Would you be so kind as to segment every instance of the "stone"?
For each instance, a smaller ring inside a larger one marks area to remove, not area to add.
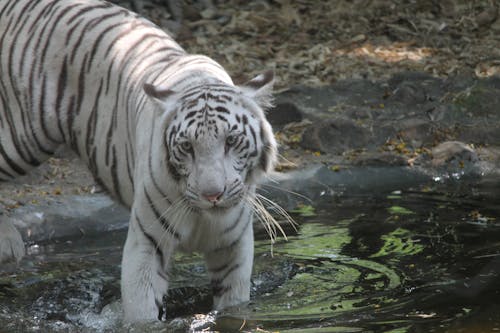
[[[432,158],[431,162],[432,166],[437,167],[446,166],[452,163],[457,163],[463,167],[464,163],[471,162],[478,162],[478,156],[474,149],[473,149],[468,145],[462,142],[456,141],[448,141],[440,144],[431,150]]]
[[[323,121],[319,121],[310,126],[305,132],[301,144],[303,148],[312,150],[336,154],[340,154],[348,150],[362,148],[368,144],[370,135],[369,131],[351,120],[343,118],[339,118]]]
[[[383,166],[408,166],[408,159],[403,155],[386,152],[377,153],[375,152],[373,153],[369,153],[361,155],[356,158],[352,161],[353,165],[358,166],[372,166],[376,167]]]
[[[281,128],[287,124],[293,122],[300,123],[303,119],[303,115],[300,109],[294,104],[290,102],[283,102],[278,104],[273,108],[267,112],[267,119],[272,125],[274,129]]]

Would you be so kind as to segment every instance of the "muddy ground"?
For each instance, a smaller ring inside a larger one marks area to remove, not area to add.
[[[471,174],[497,173],[500,165],[500,40],[499,5],[494,1],[315,1],[311,0],[289,1],[214,1],[213,7],[196,2],[184,8],[183,20],[173,18],[163,1],[143,1],[143,14],[162,26],[174,31],[181,45],[191,52],[209,55],[221,63],[237,81],[242,81],[271,67],[276,71],[276,107],[268,113],[281,145],[279,171],[301,168],[320,162],[334,172],[357,166],[397,166],[416,169],[424,173]],[[70,195],[94,195],[102,192],[76,157],[63,150],[32,174],[12,183],[2,184],[0,191],[0,214],[10,215],[20,207],[44,205],[65,202],[64,198]],[[119,1],[121,5],[130,6],[128,1]]]

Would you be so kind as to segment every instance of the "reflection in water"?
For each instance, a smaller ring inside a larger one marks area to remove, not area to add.
[[[136,327],[135,331],[162,331],[167,327],[182,330],[194,325],[200,329],[209,327],[225,332],[261,330],[271,331],[332,332],[480,332],[500,329],[500,205],[500,189],[494,180],[484,179],[477,183],[456,182],[431,184],[385,193],[323,196],[314,205],[316,215],[304,218],[297,234],[275,244],[271,255],[269,243],[263,236],[257,243],[252,298],[248,306],[228,310],[218,316],[198,317],[193,321],[193,314],[206,312],[210,305],[210,295],[205,272],[199,256],[177,255],[171,282],[171,315],[178,317],[169,322]],[[6,332],[19,332],[43,330],[57,331],[94,330],[121,330],[119,307],[119,265],[124,232],[114,232],[97,237],[63,241],[39,246],[23,263],[20,271],[0,274],[0,326]]]

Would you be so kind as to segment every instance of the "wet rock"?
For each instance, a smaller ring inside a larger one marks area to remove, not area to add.
[[[35,206],[29,205],[23,206],[17,209],[9,218],[21,233],[25,241],[34,242],[51,238],[58,238],[70,236],[124,228],[128,225],[129,210],[116,203],[108,196],[104,194],[97,194],[92,196],[84,195],[77,195],[65,197],[46,205]]]
[[[368,143],[370,134],[367,130],[350,119],[338,118],[339,119],[330,120],[316,123],[311,126],[305,131],[302,142],[300,143],[303,148],[318,151],[337,154],[341,154],[346,151],[365,147]]]
[[[202,286],[192,287],[189,286],[169,289],[168,294],[164,300],[164,304],[167,318],[171,318],[188,315],[194,313],[205,313],[211,310],[212,304],[211,290],[207,284]]]
[[[420,86],[419,86],[413,82],[402,82],[399,86],[395,88],[392,94],[391,100],[403,103],[419,104],[423,103],[427,101],[427,97],[426,92],[422,90]]]
[[[291,261],[287,260],[281,261],[283,262],[270,261],[262,259],[259,263],[259,265],[264,265],[263,267],[259,267],[257,274],[252,277],[251,298],[271,292],[282,285],[285,282],[290,279],[298,273],[299,267]]]
[[[191,332],[195,332],[212,331],[215,326],[216,322],[216,313],[209,313],[207,314],[199,314],[195,315],[190,325],[189,331]]]
[[[380,153],[371,153],[365,154],[358,156],[353,160],[353,164],[357,166],[372,166],[376,167],[383,166],[408,166],[408,159],[404,156],[397,154],[386,152]]]
[[[488,7],[478,14],[477,14],[475,18],[475,22],[478,26],[482,28],[486,28],[488,27],[494,22],[498,19],[498,8],[495,4],[494,6],[492,1],[492,6]]]
[[[99,269],[95,269],[79,271],[73,273],[65,278],[55,278],[55,276],[49,275],[31,286],[29,290],[25,290],[26,295],[23,297],[33,297],[34,299],[32,304],[28,306],[27,312],[35,314],[38,318],[46,320],[77,321],[82,311],[91,311],[97,313],[101,311],[103,307],[104,294],[107,290],[110,282],[118,283],[116,277],[106,274]],[[115,299],[119,296],[118,287],[114,288]],[[58,274],[57,270],[54,274]]]
[[[431,164],[435,167],[449,166],[451,163],[458,167],[463,168],[465,167],[465,163],[474,163],[478,161],[478,156],[476,152],[468,145],[464,143],[457,141],[447,141],[449,142],[444,142],[437,146],[431,151],[432,155],[432,160]]]
[[[479,124],[473,125],[459,129],[456,139],[462,141],[471,143],[481,145],[485,143],[500,143],[500,123],[495,124],[494,122],[487,124],[489,123],[484,122],[483,124]]]
[[[431,123],[429,119],[423,119],[420,117],[413,117],[401,120],[397,125],[397,131],[398,135],[403,141],[411,143],[413,147],[417,148],[425,144],[432,144],[434,141],[433,131],[435,126]]]
[[[456,141],[447,141],[438,145],[431,150],[429,154],[423,154],[412,160],[412,164],[425,173],[441,178],[454,178],[466,176],[475,176],[480,175],[491,169],[490,163],[482,161],[477,151],[472,147],[462,142]]]
[[[493,77],[485,80],[479,80],[475,82],[470,86],[462,91],[456,94],[452,102],[455,107],[469,115],[473,115],[476,117],[486,117],[490,116],[493,117],[498,116],[498,106],[500,102],[500,96],[499,92],[500,88],[500,77]]]
[[[396,74],[388,80],[388,84],[393,90],[393,97],[397,97],[397,91],[406,92],[399,95],[400,97],[411,96],[413,101],[418,101],[423,102],[429,99],[426,97],[441,93],[440,92],[440,87],[442,87],[442,80],[424,72],[402,72]],[[408,102],[411,100],[403,98],[396,98],[396,100]]]

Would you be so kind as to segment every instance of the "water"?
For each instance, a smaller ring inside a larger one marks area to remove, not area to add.
[[[287,241],[281,239],[271,247],[263,232],[257,232],[257,238],[252,299],[249,305],[225,311],[216,315],[209,313],[211,298],[205,271],[199,256],[178,255],[172,273],[170,316],[169,322],[126,327],[121,322],[119,298],[119,269],[124,230],[30,246],[30,253],[18,270],[0,274],[0,326],[3,332],[56,331],[109,331],[156,332],[208,328],[225,332],[243,331],[318,332],[481,332],[500,330],[500,204],[500,182],[492,177],[466,180],[428,181],[374,190],[354,191],[332,188],[326,192],[319,189],[313,204],[303,200],[307,206],[300,210],[308,217],[294,216],[300,224],[297,234],[292,233]]]

